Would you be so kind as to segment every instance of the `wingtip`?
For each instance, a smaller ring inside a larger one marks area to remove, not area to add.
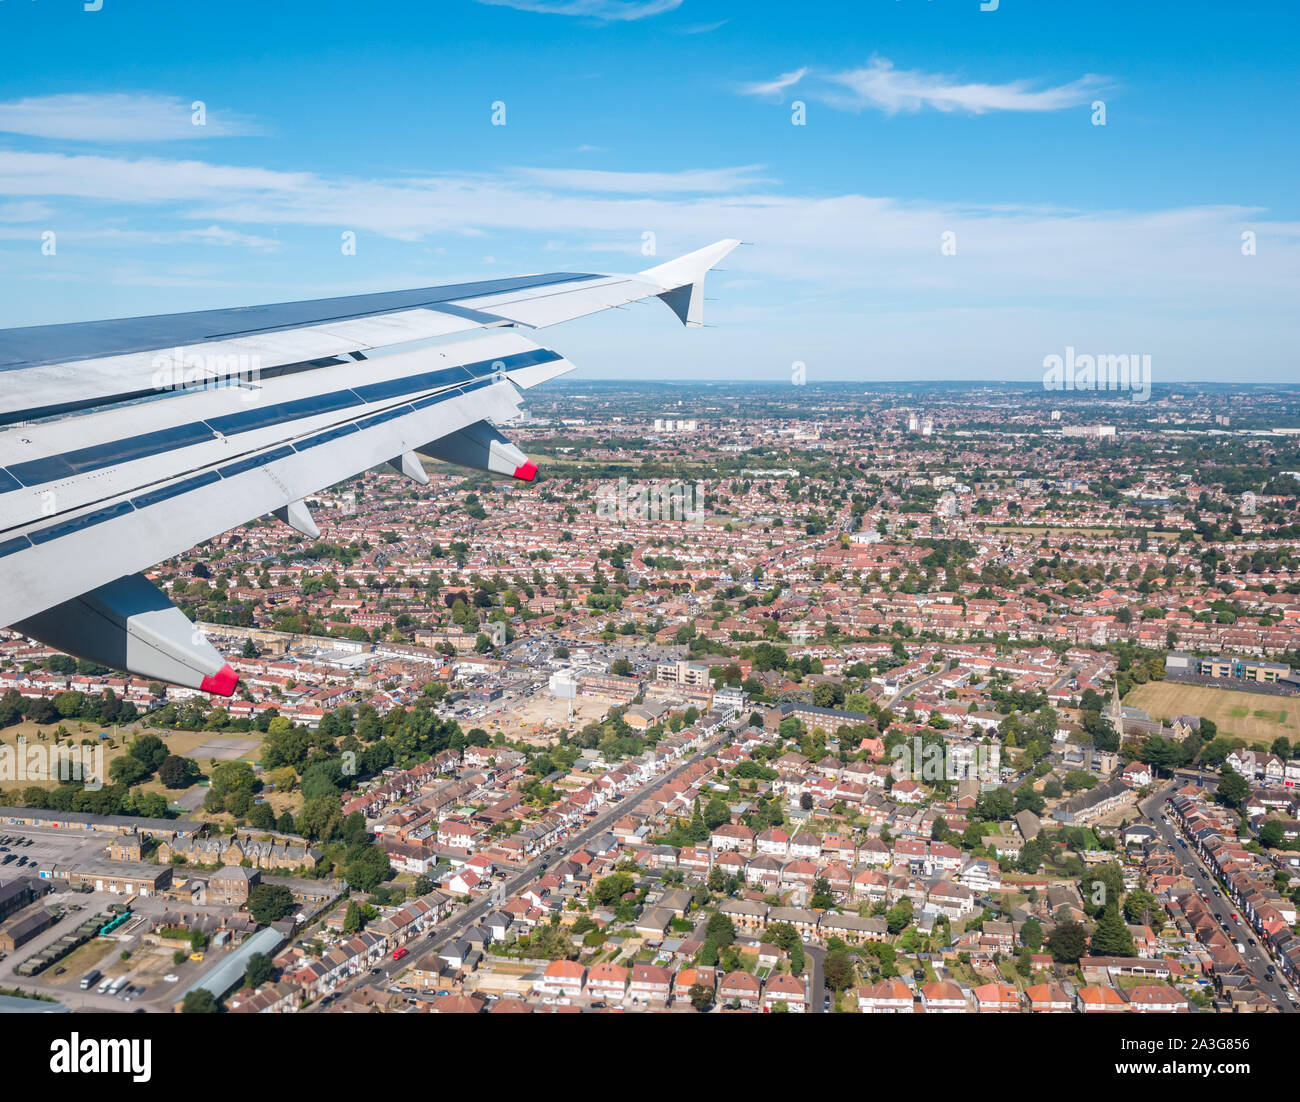
[[[200,690],[217,696],[228,697],[232,695],[238,682],[237,672],[227,663],[218,673],[204,677],[200,684]]]
[[[720,239],[709,245],[638,273],[642,278],[657,282],[666,289],[670,289],[699,281],[704,274],[727,256],[742,243],[739,239]]]

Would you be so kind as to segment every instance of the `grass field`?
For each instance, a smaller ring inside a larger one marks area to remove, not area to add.
[[[79,745],[83,738],[94,739],[102,749],[104,771],[108,770],[113,760],[125,752],[131,740],[141,733],[159,735],[171,752],[184,756],[194,756],[194,752],[215,740],[231,737],[255,744],[246,750],[230,750],[227,754],[255,763],[260,756],[263,735],[258,731],[226,733],[218,731],[186,731],[146,728],[138,724],[125,725],[117,729],[117,736],[101,741],[98,737],[104,726],[79,720],[63,720],[62,724],[71,735],[71,740],[64,739],[64,745]],[[0,732],[0,743],[16,748],[20,736],[31,746],[53,747],[52,733],[58,724],[39,726],[25,720]],[[0,788],[10,784],[20,789],[30,784],[41,787],[54,787],[55,783],[25,778],[21,781],[0,780]],[[179,793],[166,789],[155,778],[143,786],[145,790],[158,790],[173,800]],[[207,774],[219,760],[205,755],[196,758],[202,771]]]
[[[1143,708],[1154,718],[1167,720],[1178,714],[1198,715],[1213,720],[1221,736],[1241,738],[1265,748],[1283,734],[1294,743],[1300,740],[1300,699],[1163,681],[1135,687],[1124,700],[1124,704]]]

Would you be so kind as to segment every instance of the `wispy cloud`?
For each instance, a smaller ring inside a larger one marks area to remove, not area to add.
[[[37,200],[25,200],[20,202],[0,203],[0,224],[33,222],[51,217],[54,213],[53,208],[44,203]]]
[[[5,253],[7,293],[44,279],[74,280],[93,288],[106,280],[105,255],[116,256],[140,278],[171,277],[201,254],[204,270],[173,285],[193,288],[221,278],[248,298],[248,273],[274,271],[243,259],[250,249],[301,264],[348,228],[366,236],[366,256],[386,255],[380,270],[322,270],[320,287],[304,286],[300,272],[257,294],[264,299],[343,293],[339,281],[369,279],[358,291],[475,277],[490,262],[514,270],[589,270],[581,256],[607,253],[593,270],[638,270],[650,263],[642,251],[649,230],[661,259],[728,235],[755,243],[728,262],[734,278],[762,280],[740,303],[729,301],[728,354],[768,364],[817,359],[854,371],[861,363],[916,362],[938,371],[957,363],[999,377],[1009,362],[1041,364],[1042,350],[1093,339],[1106,347],[1142,347],[1205,370],[1246,359],[1292,365],[1294,300],[1300,293],[1300,223],[1272,219],[1261,209],[1231,206],[1082,210],[1037,204],[936,202],[857,194],[794,193],[763,183],[756,165],[666,173],[612,173],[520,168],[493,174],[361,177],[182,160],[0,151],[0,216],[0,239],[26,243]],[[82,230],[93,249],[61,248],[56,259],[41,255],[34,231],[48,228],[75,246]],[[431,247],[453,247],[460,260],[439,263],[435,280],[422,258]],[[50,317],[36,296],[16,314],[9,298],[10,317]],[[1249,229],[1268,245],[1243,258],[1241,234]],[[181,295],[153,306],[191,309],[194,298]],[[940,244],[951,231],[958,246],[955,255],[944,255]],[[421,259],[406,273],[387,260]],[[141,252],[150,243],[161,251],[149,266]],[[863,326],[872,333],[870,354],[862,351]],[[707,349],[694,362],[693,370],[708,370]],[[583,351],[583,336],[574,333],[574,355]],[[940,335],[918,345],[917,332]]]
[[[951,77],[914,70],[897,70],[888,59],[873,59],[866,67],[828,75],[828,80],[847,91],[841,99],[844,106],[856,109],[875,107],[892,114],[902,111],[918,111],[926,107],[945,112],[960,111],[981,114],[991,111],[1043,112],[1059,110],[1084,103],[1106,82],[1104,78],[1091,73],[1066,84],[1034,91],[1030,81],[1022,80],[1001,84],[971,82],[961,83]]]
[[[86,245],[131,246],[158,245],[183,245],[196,244],[244,248],[255,251],[272,252],[280,249],[282,243],[278,239],[237,232],[214,224],[203,228],[190,228],[175,230],[139,230],[116,227],[84,228],[73,226],[58,229],[60,241]],[[37,235],[33,228],[20,229],[3,225],[3,211],[0,209],[0,240],[33,240]]]
[[[87,213],[139,218],[127,228],[159,232],[168,228],[159,219],[188,220],[191,227],[236,227],[248,240],[230,239],[228,244],[270,249],[269,230],[347,228],[398,241],[428,243],[468,234],[508,235],[519,252],[559,239],[578,249],[624,246],[628,266],[642,267],[642,234],[653,230],[661,256],[727,235],[757,243],[735,264],[745,275],[792,281],[868,302],[886,301],[909,292],[939,301],[976,298],[1093,301],[1104,287],[1107,299],[1174,303],[1179,313],[1202,308],[1219,314],[1230,305],[1293,302],[1300,289],[1300,223],[1269,220],[1261,210],[1228,206],[1089,211],[1034,205],[925,202],[859,194],[789,194],[761,179],[761,165],[665,173],[626,173],[527,167],[489,174],[369,179],[181,160],[0,152],[0,191],[25,219],[30,201],[56,208],[40,223],[53,229],[87,223]],[[1268,236],[1270,247],[1244,263],[1237,245],[1247,228]],[[947,230],[957,234],[958,254],[944,258],[939,243]],[[226,230],[201,229],[196,239],[219,243]]]
[[[73,93],[24,98],[0,103],[0,132],[48,139],[113,143],[188,140],[199,138],[257,134],[262,132],[253,120],[226,111],[203,109],[203,125],[195,125],[193,101],[159,94],[114,92],[110,93]]]
[[[773,80],[742,85],[738,90],[743,94],[764,97],[781,96],[785,90],[812,75],[808,95],[831,106],[848,111],[875,109],[890,115],[927,109],[943,112],[964,112],[977,115],[995,111],[1022,112],[1051,112],[1086,103],[1108,83],[1107,78],[1090,73],[1066,84],[1038,88],[1032,80],[1019,80],[997,84],[961,80],[949,75],[896,68],[890,59],[873,57],[865,66],[837,72],[815,70],[805,67],[782,75]]]
[[[762,97],[770,97],[782,95],[786,89],[793,86],[802,80],[809,71],[808,67],[801,68],[785,73],[770,81],[753,82],[741,84],[737,89],[741,94]]]
[[[683,0],[477,0],[484,5],[507,7],[527,12],[589,18],[610,22],[634,21],[672,11],[681,6]]]
[[[729,23],[729,18],[707,23],[687,25],[674,29],[673,33],[685,35],[690,35],[707,34],[719,29]]]
[[[514,170],[521,176],[557,190],[597,193],[639,194],[702,194],[735,192],[774,182],[769,178],[757,175],[762,166],[749,165],[723,168],[674,172],[631,172],[576,169],[521,168]]]

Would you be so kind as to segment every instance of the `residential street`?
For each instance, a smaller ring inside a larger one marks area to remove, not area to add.
[[[1237,905],[1224,895],[1214,895],[1214,886],[1222,888],[1211,870],[1195,852],[1191,845],[1179,845],[1180,834],[1173,823],[1161,818],[1165,799],[1178,787],[1171,782],[1139,804],[1139,808],[1173,852],[1197,887],[1210,898],[1208,904],[1215,916],[1222,915],[1220,924],[1229,937],[1245,946],[1243,957],[1259,981],[1260,988],[1275,1001],[1281,1013],[1293,1013],[1297,1010],[1288,999],[1288,992],[1295,993],[1279,972],[1270,980],[1266,970],[1273,961],[1258,943],[1258,934],[1243,920],[1234,921],[1232,915],[1239,912]]]
[[[716,737],[698,751],[660,777],[599,812],[591,822],[553,848],[544,856],[530,863],[492,891],[468,904],[428,934],[422,947],[408,946],[410,953],[400,961],[384,959],[378,975],[364,973],[351,978],[336,989],[335,998],[346,994],[367,983],[386,988],[398,974],[412,967],[418,967],[446,943],[458,937],[493,908],[499,891],[506,899],[541,875],[545,869],[578,851],[591,839],[606,831],[633,804],[652,795],[698,760],[718,750],[721,739]]]

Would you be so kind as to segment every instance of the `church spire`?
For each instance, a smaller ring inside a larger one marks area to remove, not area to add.
[[[1123,735],[1123,710],[1116,680],[1112,686],[1112,696],[1106,710],[1106,715],[1117,735]]]

